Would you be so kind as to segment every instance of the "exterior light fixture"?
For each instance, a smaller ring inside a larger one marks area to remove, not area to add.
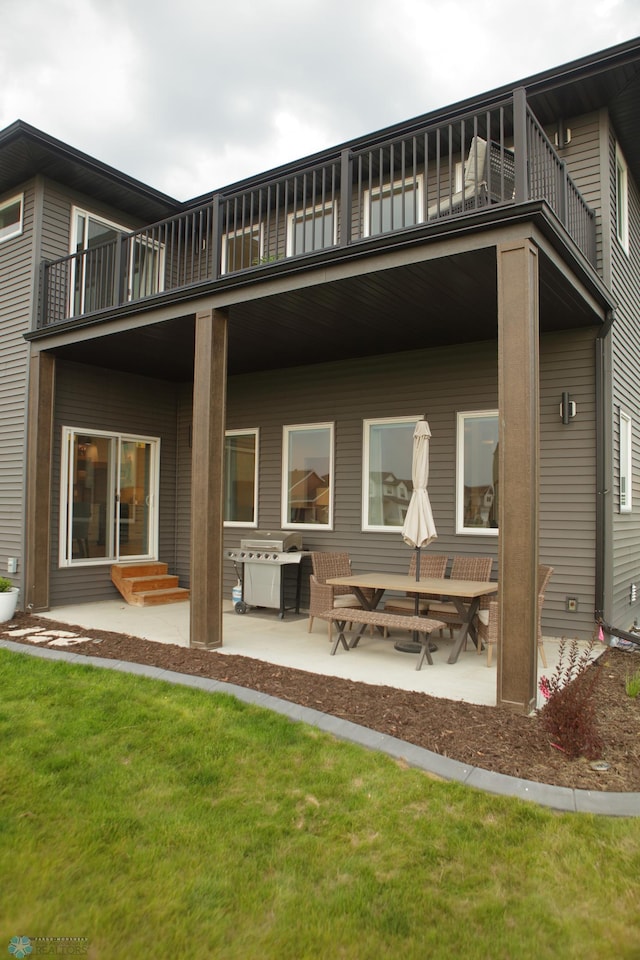
[[[560,416],[563,424],[569,424],[570,420],[576,415],[577,407],[575,402],[571,400],[568,392],[564,391],[562,394],[562,399],[560,405]]]

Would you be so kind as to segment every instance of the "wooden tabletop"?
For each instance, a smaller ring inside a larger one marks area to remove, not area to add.
[[[366,573],[327,579],[327,583],[334,585],[354,586],[379,590],[396,590],[402,592],[440,595],[463,598],[474,598],[488,594],[497,593],[499,584],[495,581],[475,581],[446,578],[422,578],[417,582],[414,576],[378,573]]]

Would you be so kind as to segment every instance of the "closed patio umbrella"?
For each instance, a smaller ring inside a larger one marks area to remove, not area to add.
[[[427,488],[429,472],[429,442],[431,434],[428,422],[424,419],[417,422],[414,432],[414,441],[412,467],[412,477],[413,489],[402,532],[403,541],[416,549],[416,581],[420,576],[420,549],[438,537],[433,517]]]
[[[413,489],[402,531],[403,540],[416,550],[416,581],[420,580],[420,549],[438,537],[437,535],[427,488],[429,473],[429,442],[431,434],[428,422],[423,419],[417,423],[414,431],[412,469],[412,479]],[[420,644],[415,635],[412,643],[400,641],[395,644],[396,649],[406,652],[420,652]],[[419,595],[415,594],[415,614],[419,613]],[[435,650],[436,646],[430,643],[430,649]]]

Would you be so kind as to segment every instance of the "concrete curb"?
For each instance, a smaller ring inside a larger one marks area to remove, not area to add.
[[[640,816],[640,793],[611,793],[559,787],[512,777],[462,763],[393,737],[300,705],[247,688],[209,678],[176,673],[155,667],[17,643],[0,639],[0,648],[41,658],[125,672],[211,692],[226,693],[246,703],[274,711],[296,722],[303,722],[316,727],[338,738],[372,750],[377,750],[442,779],[457,782],[492,794],[513,797],[564,812],[574,812],[623,817]]]

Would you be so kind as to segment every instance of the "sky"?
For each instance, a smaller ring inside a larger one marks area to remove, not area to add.
[[[119,0],[0,0],[0,130],[20,119],[176,199],[185,201],[262,171],[560,65],[640,36],[640,0],[291,0]]]

